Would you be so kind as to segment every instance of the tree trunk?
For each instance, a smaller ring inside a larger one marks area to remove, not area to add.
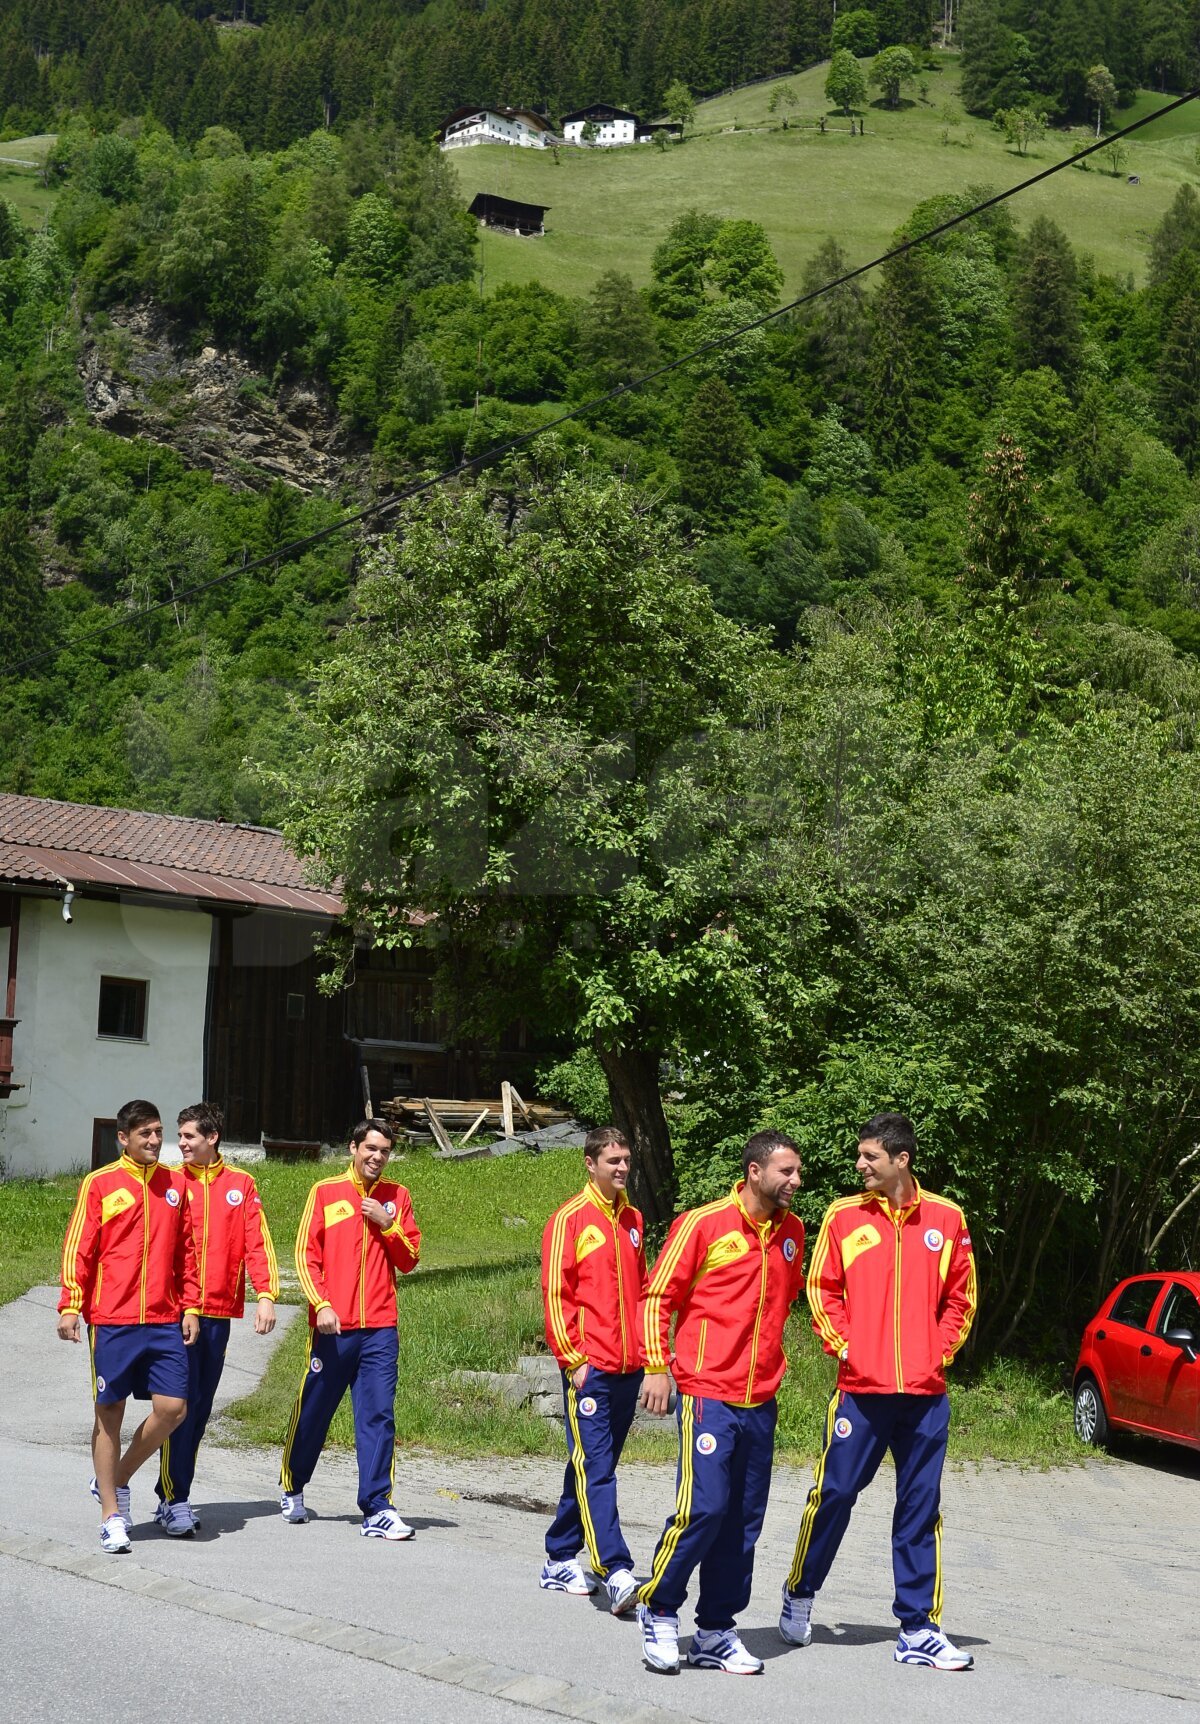
[[[674,1213],[675,1179],[672,1148],[659,1085],[660,1054],[636,1049],[615,1050],[597,1044],[596,1052],[607,1080],[614,1122],[627,1137],[632,1151],[630,1195],[649,1225],[669,1222]]]

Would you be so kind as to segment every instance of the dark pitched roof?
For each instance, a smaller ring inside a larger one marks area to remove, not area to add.
[[[562,115],[560,123],[564,126],[576,120],[620,119],[632,121],[637,125],[641,123],[639,116],[631,111],[624,110],[607,103],[595,102],[584,108]]]
[[[302,865],[277,831],[267,828],[0,794],[0,880],[23,884],[97,886],[218,903],[254,905],[335,917],[341,913],[341,898],[307,884]]]

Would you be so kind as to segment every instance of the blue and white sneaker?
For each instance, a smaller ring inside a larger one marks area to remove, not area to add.
[[[100,1530],[100,1544],[103,1552],[113,1554],[129,1552],[132,1548],[129,1533],[125,1523],[120,1515],[112,1515],[103,1521]]]
[[[812,1635],[811,1615],[814,1603],[813,1596],[802,1597],[791,1595],[785,1580],[782,1592],[781,1610],[778,1624],[779,1632],[784,1641],[796,1647],[805,1647],[811,1643]]]
[[[655,1612],[644,1604],[639,1604],[637,1616],[641,1627],[644,1660],[651,1669],[666,1673],[678,1672],[680,1665],[678,1641],[679,1621],[677,1613]]]
[[[388,1540],[394,1542],[409,1540],[415,1536],[415,1529],[406,1523],[390,1505],[363,1518],[360,1530],[361,1536]]]
[[[168,1536],[176,1538],[193,1536],[198,1526],[189,1502],[184,1500],[170,1503],[159,1501],[155,1511],[155,1520]]]
[[[305,1524],[309,1518],[304,1502],[303,1491],[290,1493],[281,1491],[280,1498],[280,1511],[283,1519],[292,1524]]]
[[[928,1624],[919,1628],[900,1631],[894,1652],[894,1661],[948,1671],[959,1671],[973,1668],[973,1656],[956,1647],[935,1624]]]
[[[129,1486],[116,1486],[117,1512],[124,1524],[127,1532],[131,1532],[133,1523],[131,1513],[131,1490]],[[99,1505],[101,1500],[96,1477],[92,1476],[89,1485],[89,1492],[95,1502]]]
[[[688,1654],[688,1663],[695,1667],[721,1670],[727,1673],[742,1675],[762,1674],[765,1663],[747,1651],[735,1629],[705,1630],[697,1629],[693,1635]]]
[[[632,1573],[626,1569],[613,1569],[606,1578],[605,1585],[610,1603],[611,1613],[615,1616],[624,1615],[636,1601],[638,1592],[638,1583]]]
[[[589,1596],[595,1589],[595,1584],[591,1576],[585,1573],[578,1561],[572,1559],[560,1561],[547,1558],[540,1573],[539,1584],[542,1589],[567,1593],[574,1596]]]

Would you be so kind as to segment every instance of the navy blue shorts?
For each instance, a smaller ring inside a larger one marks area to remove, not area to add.
[[[97,1405],[113,1405],[132,1397],[143,1400],[159,1395],[187,1400],[189,1378],[187,1356],[180,1326],[176,1323],[127,1325],[94,1325],[89,1329],[94,1395]]]

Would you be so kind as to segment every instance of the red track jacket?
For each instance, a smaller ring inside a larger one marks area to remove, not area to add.
[[[200,1168],[184,1167],[185,1188],[199,1271],[201,1315],[216,1318],[241,1318],[244,1309],[247,1266],[258,1298],[279,1299],[279,1281],[276,1255],[255,1181],[249,1173],[230,1167],[219,1157],[212,1165]]]
[[[185,1311],[200,1313],[200,1291],[195,1250],[187,1215],[182,1172],[157,1165],[146,1168],[123,1155],[119,1160],[84,1176],[64,1239],[59,1310],[81,1313],[88,1324],[134,1325],[177,1322]]]
[[[826,1212],[811,1260],[807,1284],[814,1329],[829,1354],[849,1353],[839,1367],[838,1388],[853,1394],[942,1394],[946,1387],[944,1370],[967,1337],[976,1307],[976,1276],[970,1235],[961,1209],[950,1201],[918,1188],[913,1203],[894,1215],[885,1199],[866,1192],[834,1202]]]
[[[309,1304],[309,1326],[315,1326],[317,1312],[326,1305],[333,1308],[345,1330],[396,1326],[395,1272],[409,1273],[418,1263],[421,1235],[413,1215],[410,1194],[404,1186],[379,1179],[370,1189],[362,1185],[351,1167],[344,1174],[317,1182],[310,1192],[297,1234],[295,1254],[298,1277]],[[383,1203],[393,1218],[387,1230],[363,1221],[361,1205],[364,1195]]]
[[[586,1362],[605,1372],[626,1373],[640,1369],[642,1361],[637,1308],[647,1288],[643,1218],[622,1191],[611,1206],[590,1179],[584,1189],[552,1214],[543,1233],[542,1276],[547,1342],[561,1367],[569,1372]]]
[[[787,1314],[803,1283],[804,1225],[788,1212],[759,1225],[748,1216],[741,1199],[743,1182],[737,1183],[728,1197],[682,1214],[673,1224],[653,1273],[644,1305],[643,1330],[646,1369],[660,1372],[668,1369],[668,1331],[672,1312],[677,1312],[673,1374],[681,1392],[739,1405],[757,1405],[773,1397],[786,1370],[782,1341]]]

